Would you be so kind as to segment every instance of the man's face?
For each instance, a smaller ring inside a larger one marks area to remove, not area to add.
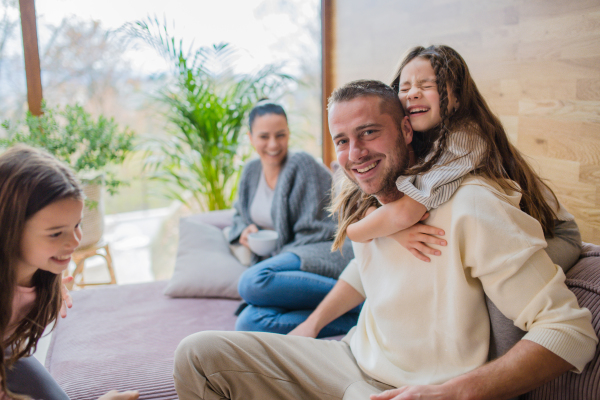
[[[401,133],[391,116],[381,112],[380,99],[374,96],[363,96],[351,100],[333,104],[329,112],[329,126],[335,146],[338,161],[343,168],[347,176],[356,183],[365,193],[375,195],[383,204],[401,197],[395,185],[395,180],[409,163],[408,150],[407,145],[412,141],[412,130],[406,116],[403,121]]]

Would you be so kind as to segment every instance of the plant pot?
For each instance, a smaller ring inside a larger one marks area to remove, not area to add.
[[[82,183],[84,193],[86,198],[81,226],[83,235],[79,246],[77,250],[83,249],[93,245],[101,240],[104,230],[104,203],[103,199],[104,183],[103,174],[100,173],[93,177],[80,178]]]

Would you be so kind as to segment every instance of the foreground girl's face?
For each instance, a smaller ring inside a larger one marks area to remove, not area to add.
[[[436,81],[436,76],[429,60],[424,58],[417,57],[409,62],[403,69],[400,76],[399,85],[399,98],[410,120],[413,129],[417,131],[425,131],[438,125],[441,121],[440,108],[440,98]],[[455,97],[451,90],[448,90],[449,95],[448,108],[450,111],[458,105]]]
[[[252,131],[249,135],[250,141],[257,152],[263,165],[280,166],[287,155],[289,136],[289,130],[287,121],[284,116],[276,114],[267,114],[255,118],[252,127]]]
[[[82,219],[83,201],[71,198],[66,198],[50,204],[39,211],[26,221],[23,236],[21,240],[21,255],[18,270],[18,284],[24,286],[31,286],[31,277],[39,269],[57,274],[61,273],[67,268],[74,250],[78,246],[82,236],[80,224]]]

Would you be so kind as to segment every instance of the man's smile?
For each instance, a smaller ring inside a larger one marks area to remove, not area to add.
[[[357,168],[356,171],[360,173],[364,173],[374,168],[377,164],[377,162],[376,162],[371,163],[371,164],[364,168]]]
[[[374,160],[372,159],[357,165],[353,165],[347,170],[352,172],[356,179],[362,180],[371,178],[377,175],[381,161],[381,159],[376,159]]]

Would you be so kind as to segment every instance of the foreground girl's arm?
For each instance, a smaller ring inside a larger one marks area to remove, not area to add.
[[[120,392],[113,390],[100,397],[98,400],[137,400],[139,397],[139,392],[137,391],[130,391]]]
[[[369,214],[359,221],[348,226],[347,231],[348,237],[353,241],[363,243],[378,237],[385,237],[410,227],[419,222],[427,210],[425,206],[407,196],[403,196],[401,199],[385,204]]]

